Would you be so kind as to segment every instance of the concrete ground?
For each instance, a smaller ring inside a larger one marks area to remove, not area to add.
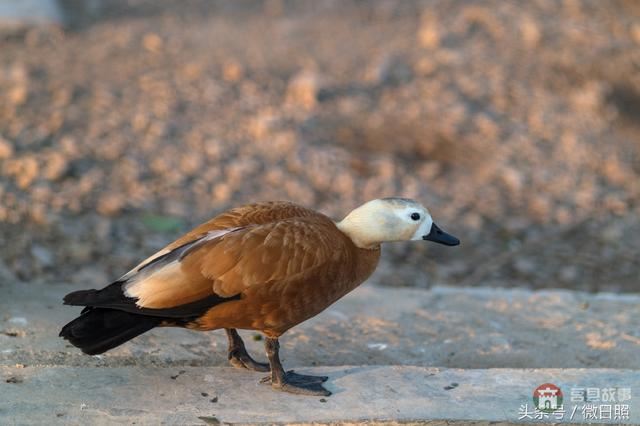
[[[550,422],[585,421],[640,422],[640,406],[633,405],[635,396],[640,390],[640,317],[639,295],[589,294],[567,291],[534,291],[479,288],[465,289],[438,287],[431,290],[393,289],[364,285],[323,313],[286,334],[281,341],[284,367],[330,375],[327,387],[335,394],[329,398],[301,397],[275,392],[258,384],[261,374],[231,369],[226,361],[226,339],[223,332],[199,333],[174,329],[154,330],[102,356],[87,356],[57,337],[60,326],[80,312],[78,308],[61,306],[61,297],[78,286],[3,282],[0,291],[0,424],[166,424],[380,422],[513,422],[517,421]],[[527,410],[533,411],[533,390],[545,382],[559,386],[565,394],[565,413],[527,417]],[[604,397],[604,388],[621,392],[630,388],[630,399],[618,402],[619,418],[602,413],[592,418],[584,405],[614,404]],[[256,333],[243,332],[249,350],[259,359],[264,358],[261,341]],[[603,392],[599,398],[576,396],[576,389],[597,389]]]

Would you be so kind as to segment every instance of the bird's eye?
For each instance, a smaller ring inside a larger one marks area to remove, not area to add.
[[[413,212],[415,213],[412,213],[410,217],[411,217],[412,220],[416,221],[420,220],[420,216],[421,217],[419,213]]]

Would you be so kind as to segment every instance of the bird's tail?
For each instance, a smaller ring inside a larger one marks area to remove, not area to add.
[[[59,335],[64,338],[87,354],[92,355],[99,354],[114,348],[141,334],[159,325],[162,320],[156,317],[126,312],[114,309],[86,307],[80,316],[64,326]]]

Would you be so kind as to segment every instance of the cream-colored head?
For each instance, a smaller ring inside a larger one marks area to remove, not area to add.
[[[460,242],[455,238],[443,232],[435,225],[429,212],[424,206],[414,200],[403,198],[384,198],[370,201],[355,209],[346,216],[341,222],[337,223],[339,229],[350,237],[357,246],[363,248],[373,248],[384,242],[416,240],[430,240],[449,245],[456,245]]]

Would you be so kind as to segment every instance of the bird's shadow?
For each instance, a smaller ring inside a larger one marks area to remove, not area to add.
[[[329,376],[329,380],[324,383],[325,387],[332,392],[332,396],[340,394],[346,391],[347,389],[339,385],[339,379],[366,371],[370,374],[375,374],[374,371],[383,367],[378,365],[365,365],[361,366],[353,366],[341,368],[338,370],[320,373]],[[301,373],[303,369],[295,369],[295,371]]]

